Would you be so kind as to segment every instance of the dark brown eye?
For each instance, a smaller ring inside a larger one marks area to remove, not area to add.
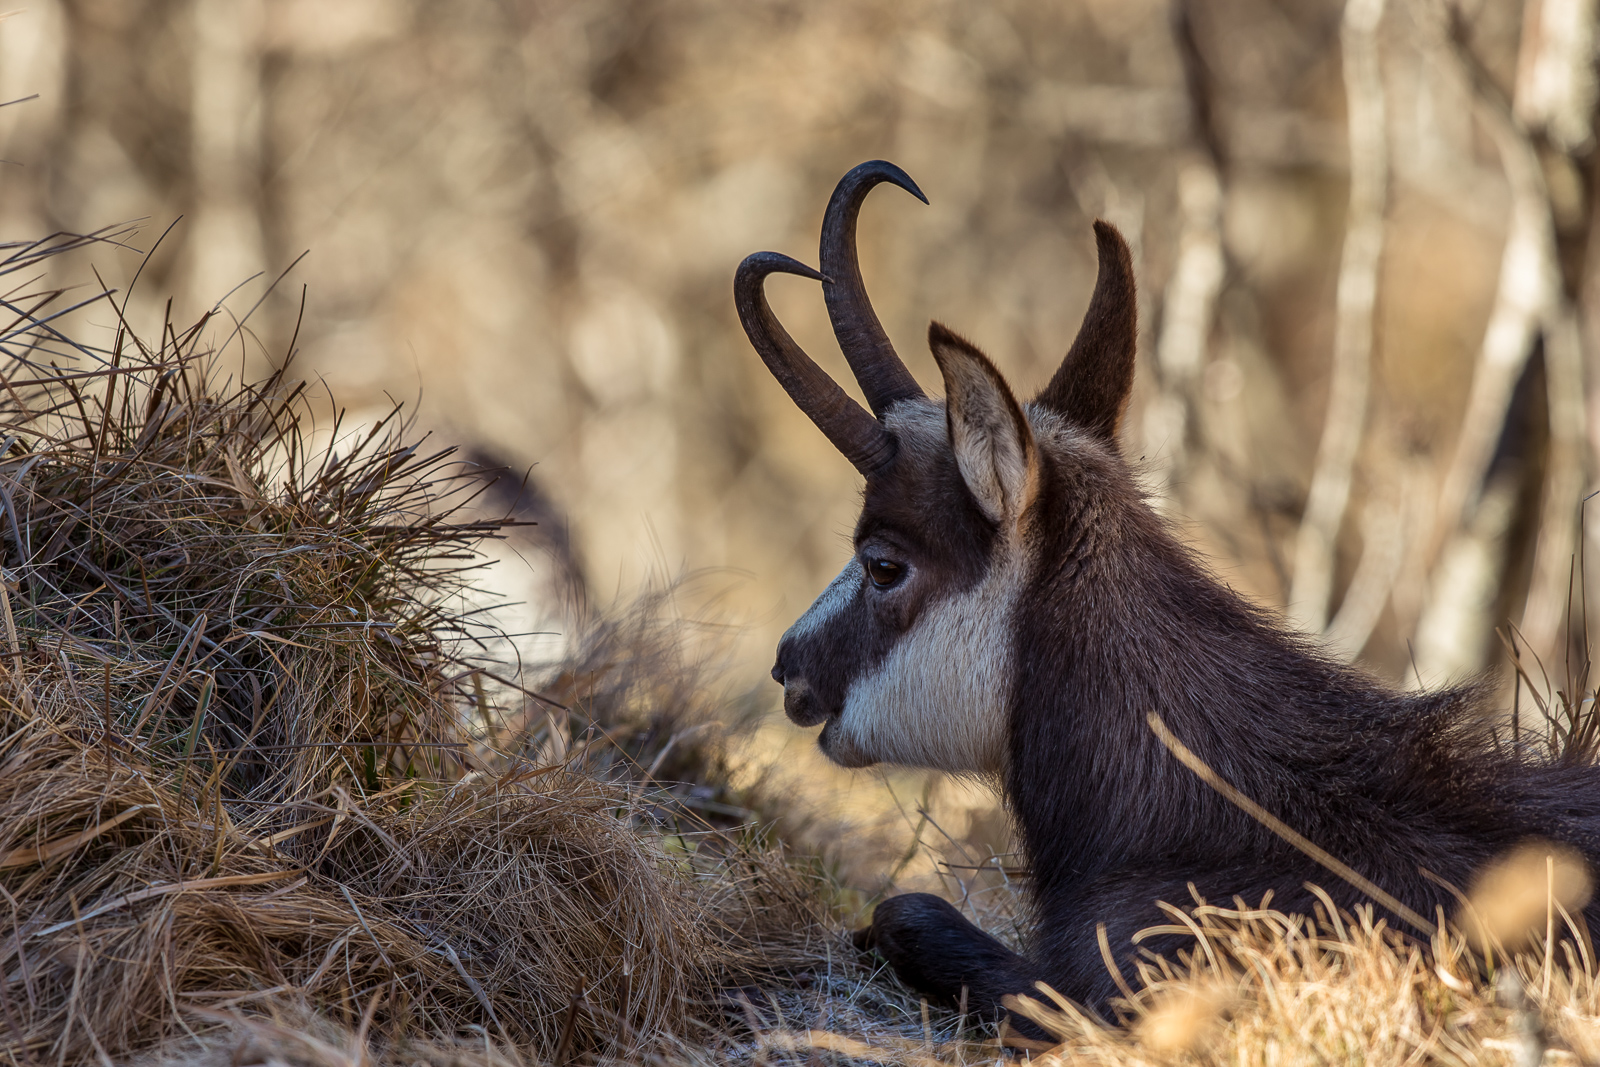
[[[866,561],[866,568],[868,576],[874,585],[879,588],[887,588],[892,586],[904,575],[904,568],[899,564],[886,559],[873,558]]]

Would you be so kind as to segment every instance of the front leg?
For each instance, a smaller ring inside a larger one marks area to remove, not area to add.
[[[948,902],[932,894],[916,893],[892,897],[876,906],[871,925],[855,933],[855,942],[861,949],[877,949],[904,983],[932,1000],[953,1008],[964,1007],[968,1015],[988,1022],[1005,1015],[1000,999],[1009,994],[1033,993],[1038,974],[1031,963],[967,920]]]

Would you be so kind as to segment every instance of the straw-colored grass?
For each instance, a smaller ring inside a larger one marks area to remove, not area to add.
[[[765,924],[785,935],[806,923],[804,885],[791,870],[755,853],[698,872],[671,857],[627,819],[638,802],[620,789],[561,766],[427,791],[408,785],[362,798],[340,786],[298,807],[299,824],[270,833],[236,823],[216,794],[217,775],[180,793],[174,774],[74,737],[69,728],[39,716],[13,730],[0,751],[0,876],[11,933],[0,956],[12,979],[3,1009],[12,1036],[46,1061],[121,1057],[181,1032],[186,1012],[303,999],[351,1025],[371,1012],[366,1031],[384,1047],[409,1034],[453,1035],[481,1028],[508,1045],[575,1052],[644,1044],[682,1029],[715,989],[769,963],[752,950]]]
[[[1034,1063],[1145,1067],[1174,1064],[1289,1065],[1369,1064],[1378,1067],[1413,1067],[1418,1064],[1570,1064],[1600,1062],[1600,983],[1590,949],[1580,938],[1556,939],[1551,953],[1543,937],[1510,958],[1496,939],[1490,960],[1474,952],[1472,940],[1448,926],[1426,946],[1400,937],[1365,909],[1355,916],[1292,917],[1265,907],[1190,904],[1180,912],[1196,943],[1176,961],[1146,957],[1131,996],[1117,1002],[1117,1025],[1093,1017],[1046,987],[1010,1003],[1052,1036],[1045,1042],[1009,1036],[1003,1044],[1028,1052]],[[771,1060],[794,1062],[820,1049],[855,1060],[929,1067],[995,1063],[995,1043],[962,1038],[944,1021],[922,1033],[864,1033],[793,1026],[762,1035]],[[1504,907],[1503,892],[1522,899],[1534,884],[1547,885],[1548,866],[1516,885],[1526,855],[1504,865],[1497,883],[1474,892],[1470,908],[1488,913]],[[1557,924],[1562,924],[1560,900],[1541,893]]]
[[[1313,924],[1263,908],[1188,908],[1202,944],[1185,960],[1150,964],[1117,1026],[1093,1018],[1045,989],[1017,1006],[1053,1036],[1043,1043],[1008,1036],[1009,1053],[985,1034],[960,1031],[953,1016],[935,1011],[922,1014],[892,995],[874,1000],[875,987],[847,979],[808,999],[788,995],[750,1002],[746,1032],[727,1031],[656,1048],[657,1062],[690,1065],[759,1063],[797,1066],[850,1061],[923,1067],[974,1067],[1025,1054],[1037,1064],[1090,1064],[1105,1067],[1163,1067],[1175,1064],[1414,1067],[1420,1064],[1505,1065],[1594,1063],[1600,1055],[1600,984],[1576,951],[1571,960],[1530,951],[1487,976],[1471,961],[1466,939],[1447,932],[1429,946],[1404,941],[1366,914]],[[357,1021],[278,1010],[279,1016],[242,1017],[204,1043],[169,1050],[178,1063],[291,1063],[322,1067],[359,1063],[369,1046]],[[408,1045],[403,1055],[380,1062],[494,1064],[513,1062],[493,1047],[437,1042]],[[315,1047],[300,1035],[307,1029],[319,1035]],[[851,1012],[849,1005],[868,1000],[868,1010]]]
[[[358,436],[314,431],[305,389],[281,369],[259,382],[236,384],[221,373],[229,345],[247,336],[217,319],[141,341],[109,295],[91,303],[118,325],[103,337],[49,317],[62,296],[23,285],[5,297],[14,316],[0,348],[0,549],[0,916],[0,1053],[17,1063],[116,1062],[204,1034],[230,1019],[318,1014],[377,1051],[470,1038],[551,1061],[661,1045],[718,1016],[717,990],[809,964],[821,944],[815,879],[747,835],[722,834],[698,848],[692,815],[622,776],[590,773],[608,737],[602,728],[585,744],[554,743],[565,721],[507,713],[521,705],[570,710],[516,677],[469,593],[481,541],[504,525],[463,506],[482,481],[443,450],[427,451],[398,413]],[[69,239],[18,249],[0,273],[17,277],[47,255],[84,243]],[[589,686],[618,686],[601,663],[584,661]]]

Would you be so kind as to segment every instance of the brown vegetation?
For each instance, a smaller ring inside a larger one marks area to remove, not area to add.
[[[282,368],[259,383],[229,383],[220,368],[241,327],[203,322],[147,343],[119,324],[102,345],[63,333],[61,293],[33,291],[25,280],[40,258],[86,243],[66,237],[16,249],[3,268],[14,280],[0,421],[6,559],[0,715],[0,930],[0,1044],[15,1063],[116,1061],[243,1014],[328,1013],[379,1049],[470,1035],[558,1060],[609,1049],[647,1049],[717,1013],[716,990],[807,965],[825,948],[815,879],[748,835],[713,834],[662,791],[596,772],[589,750],[611,745],[605,733],[551,748],[558,720],[505,713],[512,704],[570,710],[507,675],[494,630],[465,597],[479,542],[500,528],[463,507],[478,481],[411,437],[399,413],[357,436],[314,445],[303,390]],[[581,671],[612,713],[634,680],[610,677],[639,658],[615,629],[599,633],[552,682]],[[115,316],[118,303],[102,295],[93,308]]]

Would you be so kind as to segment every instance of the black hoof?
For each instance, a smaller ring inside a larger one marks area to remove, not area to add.
[[[965,1008],[969,1016],[990,1021],[1005,1014],[999,1000],[1006,994],[1031,990],[1034,978],[1029,963],[964,918],[950,903],[934,895],[918,893],[893,897],[877,905],[871,926],[852,935],[857,948],[877,950],[889,963],[901,981],[929,999],[952,1008]]]

